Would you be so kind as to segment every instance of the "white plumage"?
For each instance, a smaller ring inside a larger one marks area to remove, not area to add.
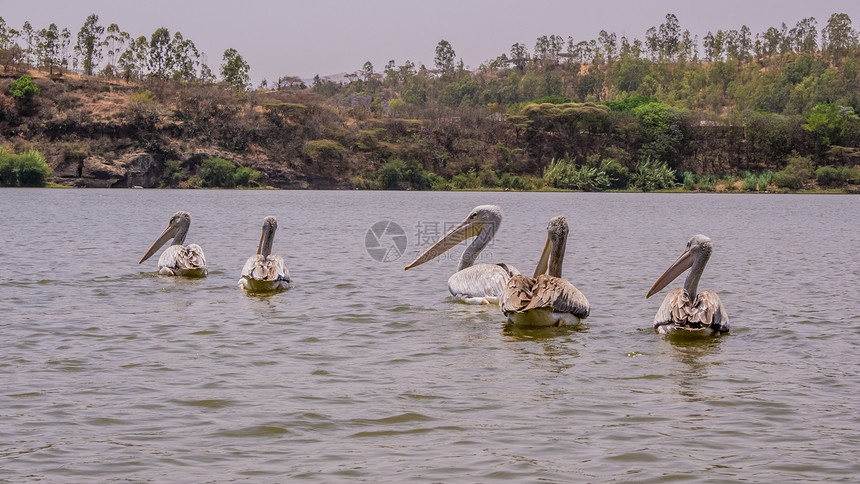
[[[647,294],[646,298],[661,290],[686,270],[691,269],[685,281],[684,287],[671,290],[664,299],[654,318],[653,325],[658,333],[667,334],[677,330],[699,332],[709,335],[725,333],[729,331],[729,317],[718,295],[713,291],[703,291],[697,294],[697,286],[712,251],[712,244],[710,238],[699,234],[690,239],[685,250],[678,258],[657,280]]]
[[[190,226],[191,214],[182,210],[172,215],[168,225],[140,260],[139,264],[143,263],[159,250],[168,240],[173,239],[171,245],[163,252],[158,261],[158,273],[163,275],[193,277],[202,277],[207,275],[208,271],[202,248],[196,244],[183,245],[186,236]]]
[[[272,215],[264,219],[260,242],[257,253],[249,257],[244,266],[238,284],[240,288],[250,291],[273,291],[289,288],[290,278],[284,259],[280,256],[271,254],[274,237],[277,226],[277,220]]]
[[[415,267],[435,258],[469,238],[476,238],[466,249],[462,255],[457,272],[448,279],[448,287],[455,300],[469,304],[497,304],[506,284],[513,274],[519,274],[518,270],[512,266],[505,264],[474,263],[481,251],[493,238],[501,223],[502,211],[500,207],[492,205],[484,205],[473,208],[468,217],[446,234],[438,241],[405,267],[406,270]]]

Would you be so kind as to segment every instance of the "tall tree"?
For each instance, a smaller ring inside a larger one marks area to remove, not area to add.
[[[185,39],[181,33],[177,31],[174,35],[169,47],[170,65],[172,71],[170,75],[171,78],[190,82],[196,79],[200,55],[194,43],[189,39]]]
[[[99,17],[95,14],[91,14],[87,18],[84,23],[77,36],[77,42],[75,49],[81,58],[83,70],[85,75],[92,75],[95,67],[100,61],[102,56],[101,49],[101,37],[104,32],[104,27],[98,24]]]
[[[121,31],[117,24],[114,23],[107,27],[107,35],[102,45],[107,48],[107,64],[104,70],[105,73],[111,76],[118,74],[116,66],[119,58],[129,44],[131,40],[130,36],[127,32]]]
[[[780,45],[780,53],[785,54],[793,52],[792,37],[791,33],[785,23],[781,23],[780,36],[782,41]]]
[[[771,27],[762,35],[763,41],[763,53],[768,56],[772,56],[778,54],[780,51],[780,47],[783,41],[781,32],[776,27]]]
[[[511,46],[510,51],[511,58],[510,59],[511,64],[521,71],[524,70],[529,60],[529,54],[527,49],[525,45],[520,43],[516,43]]]
[[[373,65],[370,61],[366,61],[363,65],[361,72],[362,72],[362,76],[365,81],[370,81],[373,77],[374,73],[374,69]]]
[[[826,26],[822,30],[822,47],[835,59],[839,59],[845,56],[849,49],[856,47],[858,44],[858,32],[852,27],[850,17],[844,13],[833,13],[829,19]]]
[[[52,22],[47,29],[42,29],[38,32],[37,41],[37,46],[36,51],[40,66],[48,69],[50,75],[53,75],[54,68],[60,65],[60,34],[57,25]]]
[[[119,72],[126,81],[130,81],[134,79],[138,79],[142,77],[148,63],[148,42],[145,36],[141,36],[136,39],[131,40],[127,49],[123,51],[118,60],[117,65]]]
[[[679,23],[677,17],[669,12],[666,16],[666,22],[659,26],[658,36],[661,56],[671,61],[674,61],[679,51],[679,47],[681,40],[681,32]]]
[[[797,22],[796,27],[791,31],[794,38],[794,43],[798,52],[814,53],[817,49],[817,22],[814,17],[809,17]]]
[[[437,45],[435,51],[434,63],[437,69],[443,73],[450,73],[454,71],[454,62],[456,55],[454,50],[450,43],[443,39]]]
[[[162,27],[155,30],[149,39],[149,69],[151,75],[160,79],[166,79],[172,68],[172,61],[170,49],[171,43],[171,37],[168,29]]]
[[[607,63],[613,63],[616,57],[617,47],[616,35],[614,32],[610,34],[603,30],[601,30],[598,35],[598,43],[605,59]]]
[[[386,82],[392,85],[396,84],[397,80],[396,60],[390,59],[386,65],[384,69],[384,73]]]
[[[737,35],[737,56],[738,60],[744,61],[748,59],[753,46],[751,31],[746,25],[743,25]]]
[[[416,72],[415,68],[415,64],[410,60],[406,60],[402,66],[398,66],[398,77],[401,82],[407,82],[410,78],[414,76]]]
[[[228,48],[223,55],[223,61],[221,67],[222,80],[228,83],[236,90],[245,90],[250,81],[250,78],[248,73],[250,68],[239,53],[234,48]]]
[[[682,36],[679,53],[681,60],[697,62],[699,61],[698,52],[698,36],[691,36],[690,31],[685,29]]]
[[[68,70],[70,65],[71,58],[73,55],[73,50],[71,47],[71,41],[72,35],[68,28],[63,28],[63,29],[60,35],[60,45],[59,43],[60,50],[59,54],[60,58],[60,66],[64,69]]]
[[[5,50],[10,48],[14,44],[14,40],[17,35],[17,31],[8,27],[4,19],[0,16],[0,50]]]
[[[29,22],[30,21],[25,21],[22,27],[20,36],[27,46],[24,50],[24,57],[26,62],[33,63],[33,56],[36,40],[36,32]]]
[[[658,36],[656,27],[652,26],[646,32],[646,37],[645,42],[647,55],[651,60],[656,62],[660,56],[661,50],[660,48],[661,44],[660,39]]]

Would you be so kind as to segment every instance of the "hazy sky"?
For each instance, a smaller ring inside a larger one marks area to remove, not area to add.
[[[254,84],[265,78],[271,82],[286,74],[305,78],[358,70],[369,60],[379,72],[391,58],[400,66],[406,59],[432,68],[436,44],[443,38],[452,44],[458,58],[471,68],[510,50],[511,45],[520,41],[532,52],[537,36],[546,35],[572,36],[576,41],[596,39],[600,29],[644,40],[646,29],[664,22],[666,13],[675,13],[682,28],[701,38],[709,31],[737,29],[746,24],[754,34],[785,22],[791,28],[804,17],[815,17],[820,31],[832,13],[848,13],[855,28],[860,29],[860,0],[671,0],[649,1],[592,0],[434,0],[422,1],[400,0],[231,0],[140,0],[132,2],[123,0],[1,0],[0,13],[10,27],[19,28],[27,20],[38,30],[53,23],[76,34],[88,15],[95,12],[104,26],[114,23],[134,36],[149,35],[159,27],[182,32],[184,38],[193,40],[199,50],[206,53],[209,65],[217,74],[225,48],[236,48],[250,66]]]

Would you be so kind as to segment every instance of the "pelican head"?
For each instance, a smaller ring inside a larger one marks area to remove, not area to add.
[[[266,257],[271,254],[274,237],[275,232],[277,228],[277,219],[273,216],[266,216],[262,226],[262,233],[257,253]]]
[[[405,267],[405,271],[429,261],[454,247],[468,238],[477,237],[475,243],[464,253],[460,265],[460,269],[470,266],[482,248],[489,242],[500,225],[503,213],[501,207],[493,205],[481,205],[474,208],[466,218],[411,263]]]
[[[695,270],[691,272],[690,276],[685,284],[685,289],[687,289],[691,297],[695,297],[698,280],[712,252],[712,243],[710,238],[700,234],[696,234],[688,242],[685,250],[678,258],[658,279],[647,293],[646,298],[661,290],[689,268],[696,266]]]
[[[550,220],[547,226],[547,240],[534,274],[532,278],[536,278],[540,275],[548,272],[549,275],[556,277],[561,277],[563,259],[566,247],[566,240],[568,235],[569,227],[565,216],[556,216]]]
[[[168,225],[140,260],[139,264],[145,261],[161,248],[168,240],[173,239],[172,245],[181,245],[184,241],[187,232],[190,225],[191,217],[190,213],[185,211],[178,211],[172,215]]]

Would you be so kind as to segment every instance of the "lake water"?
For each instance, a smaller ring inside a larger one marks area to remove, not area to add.
[[[860,328],[859,197],[786,195],[94,190],[1,189],[0,261],[0,482],[505,482],[723,482],[854,481],[860,476]],[[463,248],[407,272],[402,267],[477,204],[501,204],[506,216],[495,240],[480,260],[506,262],[531,273],[543,247],[547,220],[564,213],[571,225],[563,274],[591,300],[588,330],[519,330],[507,328],[497,306],[478,307],[452,303],[445,285]],[[718,291],[733,323],[730,335],[702,341],[671,340],[655,334],[650,324],[666,290],[646,301],[644,294],[697,232],[711,236],[715,248],[699,287]],[[155,276],[157,256],[139,266],[137,262],[177,209],[193,213],[188,241],[203,246],[211,270],[208,278],[194,280]],[[263,218],[269,214],[280,220],[273,251],[285,257],[295,284],[289,291],[267,296],[247,295],[235,286],[245,259],[256,250]],[[407,247],[400,259],[378,263],[365,248],[368,230],[379,221],[395,221],[406,233]]]

